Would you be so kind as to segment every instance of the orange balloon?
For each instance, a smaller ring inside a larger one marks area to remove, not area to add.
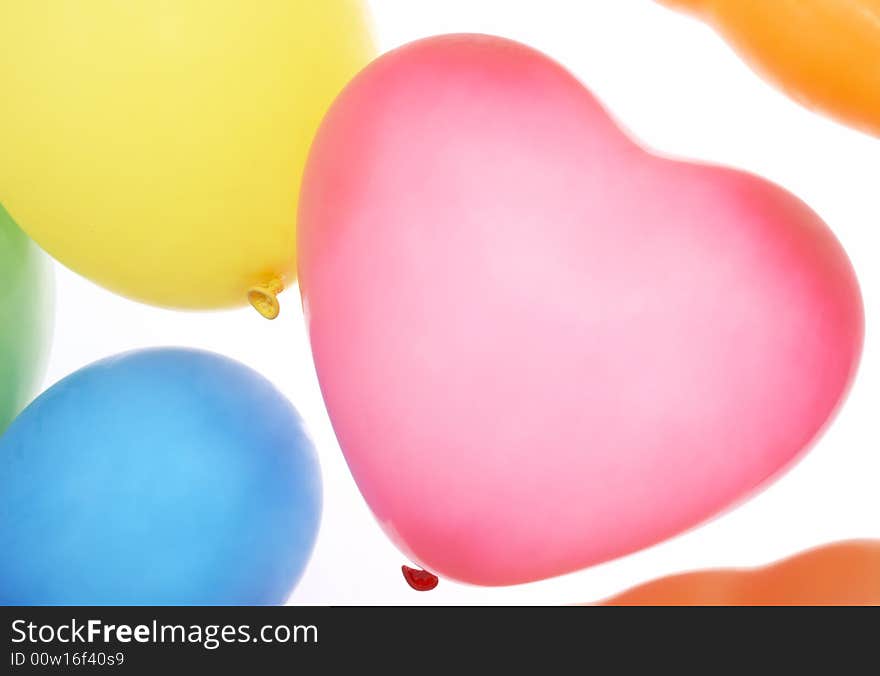
[[[716,570],[688,573],[662,578],[637,587],[606,601],[601,605],[869,605],[880,605],[880,540],[856,540],[823,546],[761,568]]]
[[[786,91],[790,96],[809,107],[869,133],[880,136],[880,0],[658,0],[663,4],[691,12],[716,28],[755,69]]]

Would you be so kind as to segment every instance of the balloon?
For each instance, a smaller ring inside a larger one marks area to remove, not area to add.
[[[277,292],[294,281],[296,196],[309,144],[327,106],[345,83],[374,53],[360,0],[323,0],[319,2],[212,0],[63,2],[7,2],[0,4],[0,43],[10,58],[0,59],[0,149],[0,199],[25,231],[59,261],[115,292],[156,305],[188,309],[227,308],[251,303],[271,319],[278,313]]]
[[[671,576],[647,583],[606,601],[606,605],[880,605],[880,540],[863,540],[829,544],[762,568],[741,570],[732,569],[697,572]]]
[[[691,527],[746,496],[793,462],[828,423],[854,376],[863,339],[863,313],[858,284],[845,253],[825,224],[802,201],[767,181],[739,171],[667,160],[645,152],[620,131],[593,96],[557,63],[522,45],[491,36],[451,35],[416,42],[380,57],[357,76],[333,104],[314,142],[304,177],[299,216],[300,283],[317,371],[331,420],[354,477],[378,519],[404,552],[430,572],[485,586],[516,583],[557,575],[637,550]]]
[[[880,0],[790,0],[783,2],[767,2],[763,0],[658,0],[663,4],[688,11],[717,28],[755,69],[786,91],[791,97],[808,106],[873,135],[880,134]]]
[[[316,537],[321,508],[320,472],[315,452],[295,409],[268,381],[241,364],[215,354],[181,349],[155,349],[128,353],[87,366],[52,387],[22,413],[0,441],[0,605],[89,604],[276,604],[284,602],[302,573]]]
[[[18,228],[0,204],[0,435],[34,393],[44,373],[52,329],[53,288],[50,261]]]

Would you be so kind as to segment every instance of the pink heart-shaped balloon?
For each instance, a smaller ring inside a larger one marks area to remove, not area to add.
[[[846,254],[824,223],[796,197],[765,180],[731,169],[673,161],[648,154],[622,133],[590,93],[558,64],[526,46],[491,36],[461,35],[426,39],[386,54],[360,73],[333,104],[314,143],[303,187],[299,220],[300,279],[317,370],[332,422],[355,479],[376,516],[401,548],[427,569],[460,580],[486,585],[517,583],[559,574],[639,549],[693,526],[756,489],[796,459],[824,427],[844,397],[857,366],[864,331],[860,292]]]

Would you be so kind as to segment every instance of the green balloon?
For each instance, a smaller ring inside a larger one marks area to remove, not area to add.
[[[50,260],[16,225],[4,208],[0,204],[0,435],[34,395],[44,373],[53,322],[53,283]]]

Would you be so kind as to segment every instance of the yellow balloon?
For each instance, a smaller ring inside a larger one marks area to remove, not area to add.
[[[359,0],[29,0],[0,2],[0,200],[19,225],[49,253],[68,266],[115,292],[152,304],[191,309],[234,307],[250,301],[267,317],[277,315],[277,293],[295,279],[295,222],[299,183],[311,139],[327,107],[346,82],[374,55],[366,12]]]

